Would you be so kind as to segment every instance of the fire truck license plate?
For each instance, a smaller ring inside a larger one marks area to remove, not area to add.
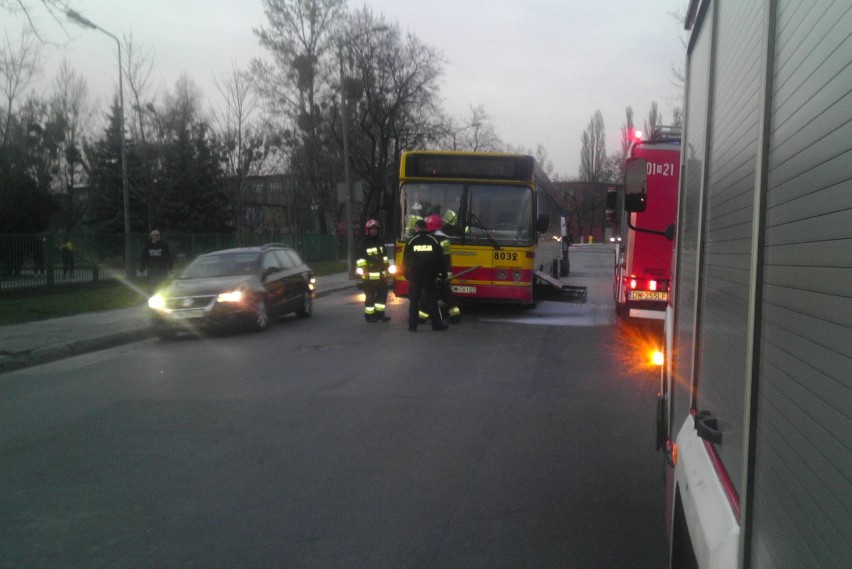
[[[476,287],[472,286],[452,286],[452,292],[460,294],[476,294]]]
[[[644,291],[628,291],[628,300],[643,301],[668,301],[668,292]]]

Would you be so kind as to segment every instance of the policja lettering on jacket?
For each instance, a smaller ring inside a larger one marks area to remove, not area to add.
[[[427,232],[425,220],[418,220],[415,224],[417,232],[406,244],[403,254],[404,277],[410,282],[409,299],[409,316],[408,323],[410,331],[416,331],[421,312],[425,313],[431,320],[433,330],[440,331],[447,328],[441,321],[437,306],[437,278],[446,277],[441,247],[436,238]]]

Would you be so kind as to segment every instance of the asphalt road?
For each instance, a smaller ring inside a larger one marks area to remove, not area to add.
[[[654,381],[650,373],[633,367],[623,351],[624,328],[615,325],[610,301],[611,253],[602,247],[572,251],[572,282],[591,286],[585,306],[544,302],[532,310],[501,307],[470,307],[462,324],[446,332],[406,331],[404,300],[390,302],[391,323],[365,324],[356,294],[337,294],[318,300],[313,318],[286,318],[268,332],[163,341],[149,340],[0,376],[0,568],[35,567],[552,568],[659,568],[665,565],[662,458],[653,448]]]

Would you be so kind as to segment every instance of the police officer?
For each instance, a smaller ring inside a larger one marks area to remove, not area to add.
[[[450,322],[456,324],[460,322],[461,318],[461,312],[456,299],[453,294],[449,281],[452,277],[451,244],[449,237],[443,231],[443,220],[441,216],[434,214],[427,217],[425,220],[428,232],[434,236],[440,243],[442,249],[445,277],[437,282],[437,290],[438,300],[442,302],[447,308]]]
[[[446,330],[447,326],[442,323],[437,307],[437,279],[446,277],[446,273],[441,246],[437,239],[427,231],[426,222],[422,219],[415,222],[416,234],[407,241],[403,254],[404,276],[409,282],[409,312],[408,327],[409,331],[416,332],[421,310],[431,317],[432,329],[436,331]]]
[[[390,264],[385,249],[384,241],[379,235],[381,227],[380,223],[374,219],[369,219],[365,225],[365,236],[360,245],[359,252],[359,257],[356,262],[356,270],[361,276],[365,295],[364,308],[364,315],[367,322],[387,321],[391,319],[385,314],[388,292],[387,277]]]

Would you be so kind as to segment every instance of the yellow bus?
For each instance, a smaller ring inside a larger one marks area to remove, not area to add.
[[[533,157],[515,154],[447,151],[410,151],[402,153],[400,170],[400,231],[395,244],[395,263],[402,268],[402,255],[407,240],[413,233],[415,221],[437,213],[444,221],[444,232],[452,242],[452,290],[459,299],[481,299],[530,305],[536,302],[535,285],[542,281],[557,287],[562,259],[561,241],[564,223],[563,211],[555,189]],[[399,271],[394,284],[394,294],[404,297],[408,295],[408,283]]]

